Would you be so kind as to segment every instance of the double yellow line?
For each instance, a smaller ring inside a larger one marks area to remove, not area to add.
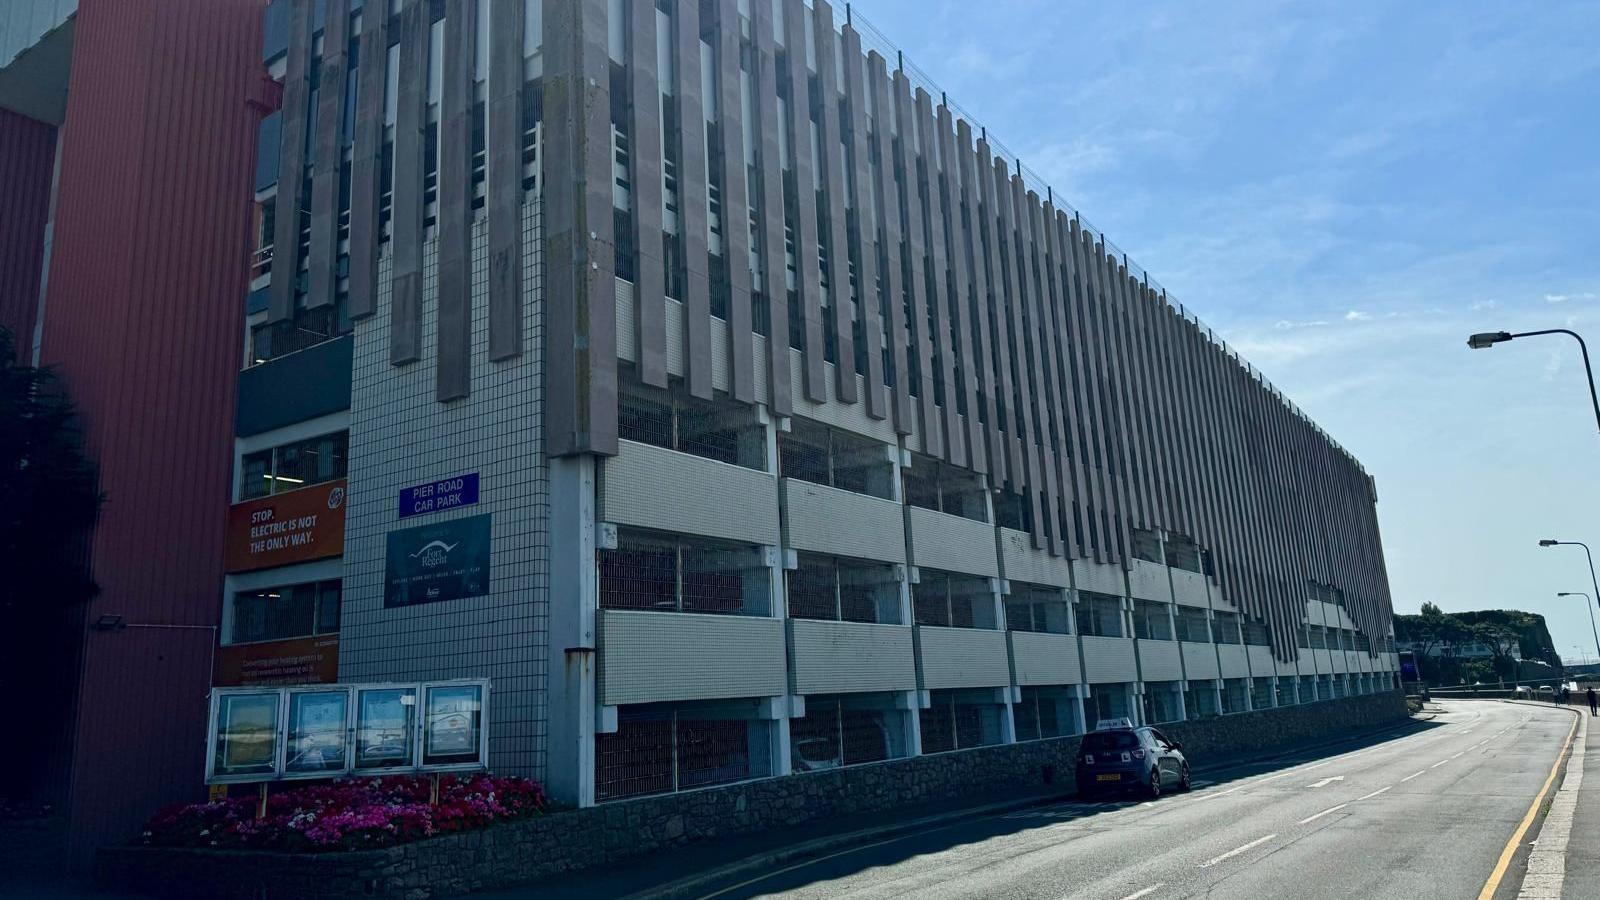
[[[1558,754],[1543,786],[1516,830],[1502,851],[1495,867],[1478,896],[1478,900],[1492,900],[1502,881],[1515,854],[1550,790],[1578,730],[1580,719],[1576,717],[1561,750]]]

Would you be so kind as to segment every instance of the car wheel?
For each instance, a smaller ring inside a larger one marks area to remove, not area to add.
[[[1192,790],[1192,782],[1190,770],[1186,762],[1181,769],[1181,778],[1179,784],[1180,791],[1187,792]]]
[[[1158,766],[1152,769],[1146,792],[1150,799],[1160,798],[1162,791],[1161,774]]]

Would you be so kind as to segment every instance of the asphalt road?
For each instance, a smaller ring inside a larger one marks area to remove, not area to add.
[[[1013,900],[1118,900],[1209,897],[1243,900],[1342,898],[1476,898],[1547,778],[1574,719],[1567,711],[1527,704],[1461,701],[1447,703],[1429,727],[1404,729],[1391,738],[1333,755],[1304,754],[1232,770],[1196,774],[1195,791],[1150,802],[1069,802],[956,823],[779,868],[756,879],[734,878],[701,891],[705,900],[768,896],[792,898],[1009,898]],[[1514,896],[1517,865],[1498,895]]]

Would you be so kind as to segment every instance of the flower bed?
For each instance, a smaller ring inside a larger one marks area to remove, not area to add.
[[[254,797],[231,798],[208,803],[171,806],[156,814],[145,826],[141,843],[153,846],[322,851],[371,849],[419,840],[430,836],[481,828],[493,823],[530,817],[546,809],[546,801],[540,785],[528,779],[477,774],[463,777],[441,776],[437,805],[430,803],[431,784],[428,778],[408,776],[349,779],[326,784],[308,785],[269,795],[265,817],[256,818],[258,802]]]

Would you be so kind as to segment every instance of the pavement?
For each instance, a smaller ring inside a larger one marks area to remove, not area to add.
[[[1571,712],[1548,705],[1485,701],[1450,701],[1428,705],[1431,718],[1340,747],[1303,750],[1239,767],[1196,769],[1196,790],[1152,801],[1034,803],[938,820],[840,830],[837,841],[813,836],[811,852],[797,851],[793,834],[766,836],[769,841],[791,838],[787,853],[728,842],[715,865],[684,856],[676,867],[657,860],[611,872],[481,896],[504,900],[536,897],[741,898],[915,897],[936,900],[1003,898],[1010,900],[1132,900],[1210,896],[1239,900],[1292,898],[1478,898],[1504,856],[1504,873],[1492,898],[1517,898],[1531,842],[1540,834],[1541,814],[1562,785],[1561,750],[1575,723]],[[1600,898],[1600,858],[1589,835],[1600,835],[1600,776],[1580,783],[1562,897]]]
[[[1584,777],[1575,792],[1577,796],[1573,821],[1564,864],[1565,873],[1564,898],[1600,898],[1600,720],[1590,716],[1585,709],[1588,727],[1583,764]]]

